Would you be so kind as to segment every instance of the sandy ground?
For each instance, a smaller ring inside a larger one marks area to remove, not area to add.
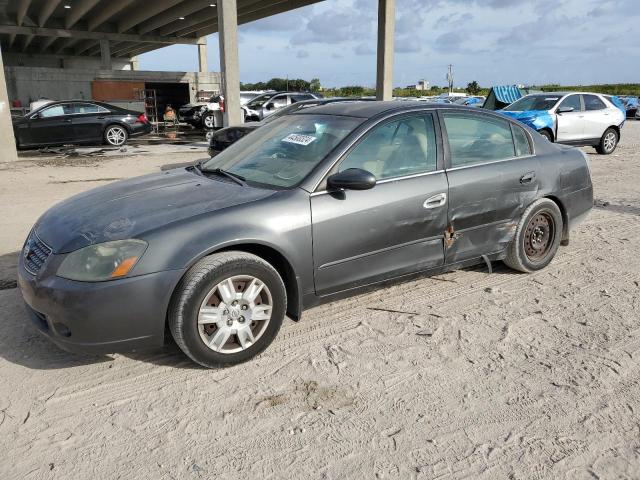
[[[126,157],[57,159],[23,157],[18,163],[0,167],[0,479],[129,479],[236,478],[569,479],[640,479],[640,162],[640,121],[625,125],[621,147],[612,157],[590,156],[598,206],[548,268],[533,275],[517,274],[498,264],[492,275],[483,266],[407,283],[306,311],[301,323],[287,321],[275,343],[258,359],[237,367],[206,372],[188,361],[173,344],[157,351],[95,358],[66,354],[30,329],[14,284],[16,255],[32,223],[55,201],[108,181],[154,171],[161,166],[200,159],[205,151],[187,146],[149,147],[144,154]]]

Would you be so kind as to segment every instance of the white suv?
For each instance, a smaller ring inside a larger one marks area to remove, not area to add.
[[[594,146],[599,154],[610,154],[615,150],[620,138],[620,131],[625,119],[625,114],[605,96],[594,93],[571,92],[569,93],[541,93],[531,94],[521,98],[499,112],[516,119],[536,130],[551,141],[576,146]]]

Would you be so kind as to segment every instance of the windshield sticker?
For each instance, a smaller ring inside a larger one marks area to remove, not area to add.
[[[317,138],[309,135],[297,134],[290,134],[282,140],[283,142],[292,143],[300,145],[306,146],[313,142]]]

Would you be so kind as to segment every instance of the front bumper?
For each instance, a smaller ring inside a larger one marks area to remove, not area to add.
[[[76,353],[102,354],[135,350],[163,345],[166,314],[172,291],[183,274],[183,270],[174,270],[111,281],[90,283],[67,280],[51,274],[52,264],[59,264],[52,254],[39,274],[34,276],[25,270],[22,257],[18,269],[18,284],[32,322],[39,332],[46,336],[62,349]]]

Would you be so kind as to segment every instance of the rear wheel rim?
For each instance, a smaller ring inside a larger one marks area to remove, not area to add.
[[[554,243],[556,232],[555,221],[550,213],[546,212],[538,212],[530,219],[525,231],[524,240],[524,248],[525,254],[530,261],[537,262],[544,260],[549,253]]]
[[[199,309],[197,321],[198,332],[203,343],[210,349],[218,353],[227,354],[237,353],[249,348],[259,340],[265,332],[269,324],[273,308],[273,300],[269,289],[264,282],[257,278],[249,275],[240,275],[227,278],[217,284],[208,292]]]
[[[213,117],[211,116],[206,116],[204,119],[205,126],[208,128],[213,128]]]
[[[616,140],[616,135],[614,132],[610,132],[605,136],[604,141],[604,147],[605,151],[609,152],[613,150],[615,148]]]
[[[111,127],[107,132],[107,139],[110,144],[117,146],[124,144],[126,137],[126,133],[122,128],[118,127]]]

